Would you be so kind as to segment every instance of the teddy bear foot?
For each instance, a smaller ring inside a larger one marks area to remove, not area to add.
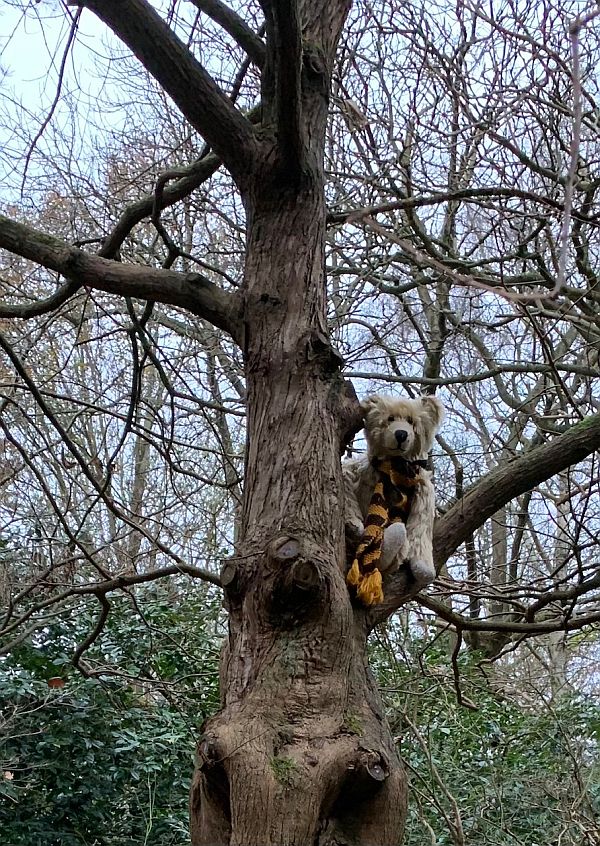
[[[394,523],[385,529],[383,540],[379,569],[384,572],[390,568],[394,562],[400,550],[406,541],[406,529],[403,523]]]
[[[416,585],[420,588],[424,587],[434,581],[436,577],[436,573],[435,568],[432,562],[428,562],[422,559],[414,559],[410,561],[410,570]]]

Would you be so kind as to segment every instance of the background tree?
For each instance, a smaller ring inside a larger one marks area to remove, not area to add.
[[[360,425],[356,396],[340,371],[366,385],[395,382],[409,392],[440,389],[451,413],[435,457],[442,512],[436,528],[436,557],[441,576],[435,590],[417,598],[430,620],[455,632],[450,663],[457,680],[463,632],[470,647],[496,658],[532,635],[545,636],[525,671],[549,655],[553,694],[571,683],[563,638],[600,620],[597,550],[598,347],[596,249],[597,134],[594,19],[572,40],[582,71],[573,75],[567,27],[580,8],[553,5],[438,8],[430,4],[269,2],[233,10],[214,0],[172,3],[89,1],[69,10],[49,7],[66,24],[56,69],[57,90],[43,121],[27,135],[27,121],[14,121],[8,150],[22,166],[0,223],[3,257],[3,523],[10,554],[3,558],[5,654],[40,639],[51,623],[76,616],[83,600],[96,602],[97,618],[72,651],[72,660],[87,676],[107,676],[109,659],[98,651],[119,595],[140,613],[141,586],[170,575],[178,591],[187,577],[224,588],[229,632],[221,660],[222,710],[204,726],[192,796],[192,839],[200,843],[398,843],[406,815],[405,776],[365,659],[367,634],[414,597],[402,571],[387,581],[385,603],[370,613],[351,604],[344,582],[345,553],[339,456]],[[93,161],[77,151],[93,139],[73,111],[87,93],[69,85],[68,60],[91,12],[115,34],[98,68],[113,81],[93,98],[123,129],[99,128]],[[218,577],[217,560],[232,553]]]

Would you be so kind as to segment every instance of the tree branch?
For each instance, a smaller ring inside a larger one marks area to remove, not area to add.
[[[81,287],[81,283],[76,280],[71,280],[60,286],[54,293],[43,299],[32,303],[20,304],[4,304],[0,303],[0,318],[14,318],[27,319],[39,316],[53,311],[57,309],[74,295]]]
[[[284,166],[289,174],[298,175],[303,168],[304,148],[302,133],[302,105],[301,101],[302,89],[301,77],[302,71],[302,39],[297,0],[273,0],[271,6],[273,18],[272,43],[273,58],[275,73],[275,108],[278,139]]]
[[[434,558],[438,572],[449,557],[502,506],[560,472],[584,459],[600,448],[600,414],[588,417],[551,441],[509,460],[493,470],[477,482],[435,523],[433,540]],[[384,585],[385,601],[371,613],[372,625],[384,620],[400,606],[415,596],[407,581],[406,568],[400,568]],[[463,628],[474,628],[461,615],[455,615]],[[532,634],[535,630],[533,623],[523,623]],[[497,625],[490,620],[486,627],[495,630]],[[555,622],[549,624],[551,630],[561,629]],[[511,631],[523,631],[510,623]],[[429,597],[423,597],[423,603],[428,607]]]
[[[126,206],[113,229],[104,241],[98,255],[105,258],[114,258],[126,238],[136,224],[156,211],[161,211],[188,196],[204,182],[210,178],[222,165],[221,159],[213,153],[208,152],[189,165],[177,170],[176,175],[174,171],[167,171],[159,176],[157,182],[161,187],[158,197],[157,190]],[[259,122],[261,114],[260,105],[253,108],[246,116],[253,125]],[[171,184],[167,184],[171,177],[175,180]]]
[[[81,5],[95,13],[132,51],[144,66],[170,96],[190,123],[205,138],[237,181],[243,181],[253,169],[258,142],[252,125],[231,103],[210,75],[146,0],[82,0]]]
[[[104,598],[110,593],[127,589],[137,585],[165,578],[169,576],[185,575],[208,582],[218,587],[222,586],[219,576],[204,569],[183,563],[170,565],[141,573],[121,574],[100,582],[94,582],[70,587],[58,594],[45,598],[26,610],[23,614],[2,626],[0,632],[3,637],[12,631],[18,630],[23,624],[40,612],[52,607],[59,606],[72,597],[88,595],[95,595],[104,608]],[[8,643],[0,644],[0,656],[10,653],[14,646],[22,640],[23,633]],[[26,635],[30,634],[44,624],[44,620],[39,620],[26,630]]]
[[[110,612],[110,603],[105,594],[99,594],[97,597],[101,607],[101,611],[97,621],[93,629],[76,649],[71,661],[75,667],[82,672],[84,676],[89,677],[87,670],[81,665],[80,660],[85,651],[98,639],[102,632]]]
[[[205,181],[216,172],[222,163],[219,157],[212,153],[208,153],[187,167],[182,169],[178,178],[173,182],[163,188],[160,198],[160,202],[156,203],[156,193],[149,194],[132,203],[125,208],[115,226],[102,245],[98,255],[107,258],[113,258],[116,254],[134,226],[146,217],[151,215],[156,207],[160,211],[188,196]]]
[[[600,448],[600,413],[586,418],[572,427],[563,434],[542,445],[509,460],[496,468],[472,486],[460,501],[454,504],[436,523],[434,531],[434,557],[437,569],[456,551],[465,540],[502,506],[560,472],[584,459]]]
[[[477,203],[481,199],[520,199],[553,209],[558,212],[563,213],[565,209],[564,203],[549,196],[539,194],[516,187],[473,187],[450,191],[441,191],[419,196],[412,195],[381,204],[348,210],[330,211],[327,215],[327,224],[332,225],[350,223],[382,213],[393,211],[426,207],[432,205],[462,201]],[[586,214],[583,209],[573,210],[573,216],[584,222],[596,222],[595,216]]]
[[[105,292],[151,300],[182,307],[203,318],[230,334],[235,341],[241,342],[243,325],[239,315],[239,299],[237,295],[222,290],[201,274],[156,269],[151,267],[125,264],[89,254],[61,240],[0,215],[0,246],[12,252],[65,276],[74,290],[83,284]],[[48,302],[53,300],[55,306],[66,300],[67,286],[63,286],[51,297],[32,305],[28,305],[29,313],[17,313],[18,309],[25,311],[25,306],[3,306],[0,316],[30,317],[48,310]]]
[[[253,63],[261,68],[265,62],[266,52],[265,44],[237,13],[218,0],[190,0],[194,5],[201,11],[222,27],[238,44],[246,52]]]
[[[461,614],[453,611],[447,604],[436,600],[429,596],[424,596],[418,601],[434,613],[442,620],[459,630],[482,632],[500,632],[510,635],[519,635],[532,636],[546,634],[559,631],[575,631],[590,625],[594,625],[600,621],[600,612],[594,611],[577,615],[557,615],[545,620],[535,622],[523,620],[483,620],[475,618],[468,618]]]

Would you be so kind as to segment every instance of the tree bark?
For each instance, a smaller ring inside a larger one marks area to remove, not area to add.
[[[241,188],[247,212],[247,244],[244,291],[245,361],[248,397],[247,454],[240,540],[236,557],[226,563],[223,574],[229,618],[229,636],[222,658],[222,711],[205,725],[191,797],[192,841],[194,845],[329,846],[350,843],[387,846],[401,842],[406,810],[406,781],[366,658],[367,621],[365,613],[351,604],[344,577],[345,561],[340,454],[344,438],[358,419],[358,405],[340,376],[340,358],[331,346],[327,327],[324,258],[326,213],[324,189],[323,148],[327,109],[328,75],[334,46],[322,12],[317,23],[323,32],[303,33],[304,50],[300,50],[298,20],[286,18],[285,1],[266,11],[268,43],[277,51],[266,53],[264,91],[274,93],[270,113],[277,128],[277,142],[265,150],[248,190]],[[337,30],[345,15],[339,3]]]

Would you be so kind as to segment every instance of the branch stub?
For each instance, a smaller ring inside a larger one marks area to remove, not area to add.
[[[298,539],[294,537],[285,536],[279,538],[272,542],[270,552],[273,559],[280,563],[288,562],[297,559],[300,554],[300,543]]]
[[[238,585],[239,581],[238,569],[237,566],[233,560],[226,560],[223,564],[220,575],[221,585],[228,590],[235,590]]]

